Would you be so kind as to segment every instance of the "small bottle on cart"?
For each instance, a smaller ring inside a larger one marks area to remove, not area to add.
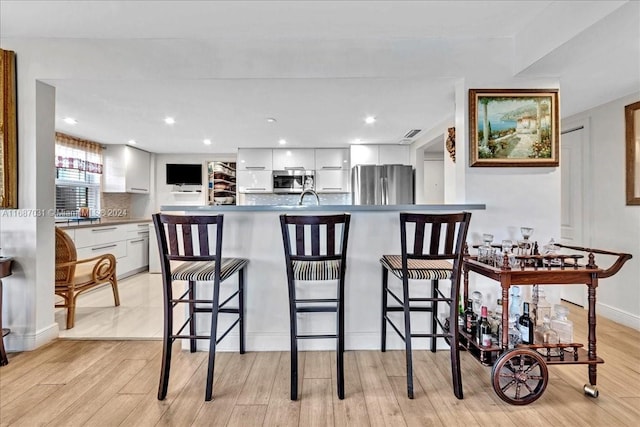
[[[466,333],[471,335],[471,337],[474,337],[476,333],[477,321],[477,317],[473,310],[473,302],[470,298],[467,302],[467,307],[465,311],[465,324],[464,329]]]
[[[523,315],[519,317],[518,323],[521,335],[522,343],[525,344],[534,344],[534,327],[533,322],[529,315],[529,303],[524,301],[523,306]]]
[[[555,317],[551,319],[551,327],[557,332],[560,343],[573,343],[573,322],[567,318],[568,312],[568,308],[562,305],[556,304],[554,307]]]
[[[492,337],[491,326],[487,319],[488,311],[486,306],[481,306],[481,317],[478,326],[478,344],[483,347],[491,347],[492,343]]]

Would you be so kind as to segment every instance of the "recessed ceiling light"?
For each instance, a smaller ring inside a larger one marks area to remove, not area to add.
[[[137,142],[135,140],[131,139],[128,141],[128,144],[135,145]]]
[[[171,125],[175,123],[175,119],[172,117],[166,117],[164,120],[166,124],[167,124]]]
[[[280,145],[284,145],[288,142],[285,139],[281,139],[278,141]]]
[[[73,118],[69,117],[67,117],[63,119],[64,122],[68,124],[73,125],[77,124],[77,120]]]
[[[274,118],[270,117],[265,120],[270,123],[275,123],[277,120]]]
[[[204,139],[203,142],[205,145],[211,145],[212,143],[213,142],[209,139]]]
[[[376,119],[374,116],[367,116],[364,121],[365,121],[366,124],[371,124],[375,123]]]

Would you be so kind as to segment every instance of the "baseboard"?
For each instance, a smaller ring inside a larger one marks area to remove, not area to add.
[[[59,325],[54,322],[54,323],[33,333],[21,333],[14,329],[10,334],[5,337],[5,346],[8,352],[30,351],[38,348],[58,338],[59,332]]]
[[[597,314],[615,322],[634,329],[636,330],[640,330],[640,316],[632,314],[602,303],[596,302],[596,310]]]

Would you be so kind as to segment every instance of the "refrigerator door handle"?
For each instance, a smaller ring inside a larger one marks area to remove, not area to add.
[[[388,191],[388,180],[386,177],[382,177],[381,180],[381,191],[382,199],[381,201],[382,205],[387,205],[389,204]]]

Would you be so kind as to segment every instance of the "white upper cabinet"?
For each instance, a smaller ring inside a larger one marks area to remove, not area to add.
[[[273,170],[273,166],[272,149],[257,149],[247,148],[249,149],[239,148],[238,150],[237,161],[237,170]]]
[[[273,192],[273,179],[271,171],[261,170],[240,170],[236,172],[236,185],[239,193],[269,193]]]
[[[382,165],[389,164],[393,164],[410,165],[410,145],[379,145],[379,164]]]
[[[378,146],[374,145],[351,145],[351,167],[361,164],[374,165],[379,165],[379,150]]]
[[[315,149],[273,149],[273,170],[315,170]]]
[[[349,154],[349,149],[333,148],[325,148],[321,149],[315,149],[315,171],[328,170],[350,169]]]
[[[406,145],[351,145],[351,167],[360,164],[376,165],[395,164],[410,165],[410,146]]]
[[[151,160],[150,153],[125,145],[109,145],[104,152],[103,191],[109,193],[109,192],[122,193],[126,192],[131,193],[150,193],[150,170]]]
[[[319,193],[346,193],[350,192],[350,171],[347,169],[335,169],[333,170],[321,169],[316,171],[316,181],[315,190]]]

